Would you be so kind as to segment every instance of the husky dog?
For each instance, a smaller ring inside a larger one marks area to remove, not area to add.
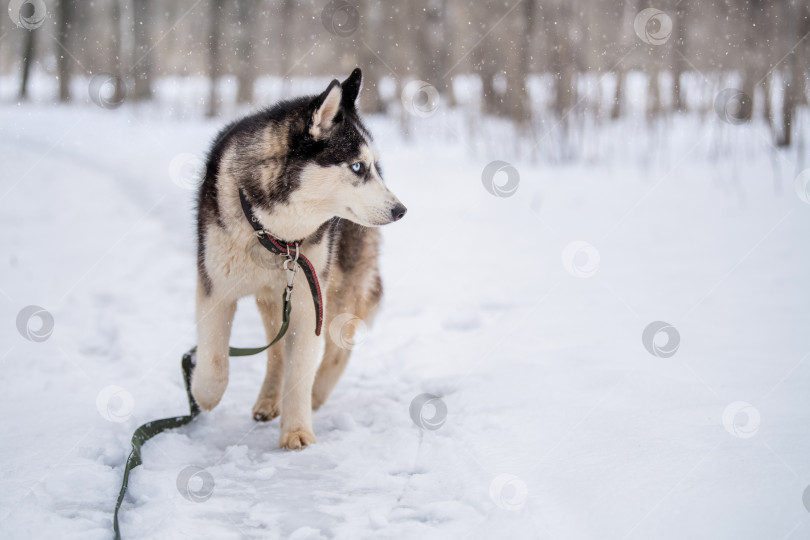
[[[316,335],[320,325],[314,288],[310,292],[305,277],[299,273],[290,302],[292,309],[288,333],[267,352],[267,373],[252,412],[255,421],[268,421],[281,415],[280,447],[296,450],[317,441],[312,429],[311,412],[325,402],[347,364],[351,350],[328,330],[335,317],[349,313],[370,324],[383,293],[377,262],[379,235],[377,227],[399,220],[407,209],[385,185],[371,135],[359,118],[356,103],[363,76],[358,68],[344,81],[333,80],[322,94],[289,100],[230,124],[217,136],[208,155],[204,179],[198,194],[198,270],[196,314],[198,338],[197,361],[190,390],[203,410],[213,409],[220,401],[228,383],[230,330],[238,298],[254,294],[269,341],[279,330],[287,276],[281,265],[283,257],[266,251],[258,239],[265,233],[283,246],[299,243],[300,251],[319,278],[324,331]],[[245,203],[251,208],[254,224],[246,217]],[[343,339],[350,339],[354,328],[345,328]]]

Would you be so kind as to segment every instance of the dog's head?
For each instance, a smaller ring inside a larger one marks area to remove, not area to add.
[[[342,84],[336,79],[331,82],[323,93],[299,101],[289,126],[286,174],[296,179],[294,189],[287,199],[287,204],[309,215],[327,219],[336,216],[366,226],[381,226],[398,220],[404,216],[406,208],[383,182],[381,169],[371,135],[359,118],[356,103],[361,86],[362,75],[358,67]]]

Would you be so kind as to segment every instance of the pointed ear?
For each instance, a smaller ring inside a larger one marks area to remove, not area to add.
[[[342,89],[338,80],[334,79],[323,93],[313,100],[312,105],[314,109],[311,120],[309,130],[310,134],[316,139],[326,136],[332,127],[341,105]]]
[[[350,75],[341,85],[343,93],[342,102],[343,107],[347,109],[354,109],[358,95],[359,95],[362,85],[362,71],[356,67]]]

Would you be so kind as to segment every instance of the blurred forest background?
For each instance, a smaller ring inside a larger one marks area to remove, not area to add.
[[[95,102],[108,109],[126,103],[168,100],[184,115],[232,116],[244,105],[264,105],[302,91],[316,91],[324,80],[345,76],[358,64],[365,72],[362,109],[400,119],[405,133],[414,115],[403,114],[412,98],[416,116],[428,116],[437,108],[466,111],[468,119],[485,118],[507,125],[512,133],[529,134],[534,141],[556,127],[563,142],[556,158],[577,158],[576,144],[565,138],[618,121],[635,109],[649,123],[678,113],[717,114],[729,124],[760,122],[774,147],[791,147],[797,135],[798,111],[807,106],[810,63],[810,3],[805,0],[660,0],[654,3],[636,0],[412,0],[405,2],[378,2],[366,0],[12,0],[0,26],[0,96],[6,101]],[[476,130],[471,119],[460,130]],[[295,80],[316,79],[310,87]]]

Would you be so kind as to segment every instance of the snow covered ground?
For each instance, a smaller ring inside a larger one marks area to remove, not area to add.
[[[385,229],[382,263],[387,298],[374,328],[360,345],[330,401],[313,416],[318,444],[297,453],[277,449],[279,423],[256,424],[249,414],[264,373],[264,358],[233,359],[230,385],[220,406],[188,426],[158,437],[144,447],[144,465],[134,471],[121,520],[124,538],[295,538],[786,539],[810,538],[810,291],[810,207],[794,191],[795,153],[776,155],[762,129],[679,117],[651,130],[627,124],[597,142],[604,159],[590,163],[552,165],[485,153],[479,145],[443,142],[454,128],[424,129],[406,145],[389,120],[372,120],[390,187],[410,209],[406,219]],[[144,421],[187,412],[178,361],[194,341],[194,195],[186,175],[222,123],[166,118],[153,109],[5,105],[0,110],[0,245],[4,246],[0,269],[0,537],[107,539],[132,431]],[[510,197],[494,197],[482,186],[482,170],[493,159],[509,161],[520,175],[518,190]],[[448,414],[436,430],[419,429],[408,412],[413,399],[426,392],[440,397]],[[240,303],[232,344],[252,347],[265,341],[253,301]],[[37,338],[38,318],[18,328],[21,309],[39,305],[54,317],[52,336]],[[644,328],[658,320],[671,324],[679,335],[667,344],[664,331],[643,343]]]

